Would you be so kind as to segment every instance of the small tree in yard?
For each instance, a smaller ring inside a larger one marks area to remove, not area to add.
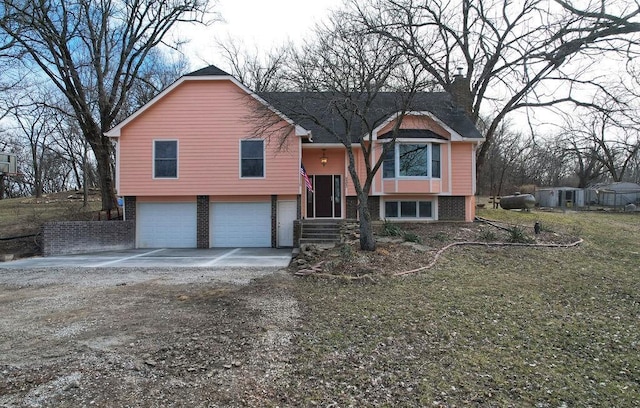
[[[357,194],[360,226],[360,249],[372,251],[376,248],[368,202],[373,179],[382,164],[386,152],[393,148],[396,135],[405,113],[409,111],[416,92],[420,89],[420,72],[409,65],[400,50],[387,39],[379,36],[366,35],[358,31],[339,15],[335,14],[326,25],[317,29],[316,38],[299,49],[291,51],[290,64],[287,68],[288,87],[297,91],[298,98],[294,101],[284,93],[273,93],[265,94],[266,99],[289,116],[299,125],[311,124],[324,131],[345,147],[348,160],[348,170]],[[373,151],[378,144],[373,144],[373,129],[397,114],[394,129],[388,143],[383,144],[382,152],[375,161]],[[356,166],[356,155],[361,155],[366,173],[360,175]]]

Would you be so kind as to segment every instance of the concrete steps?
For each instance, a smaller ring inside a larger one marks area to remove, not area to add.
[[[340,242],[340,228],[343,220],[305,220],[301,222],[301,233],[300,244],[334,244]]]

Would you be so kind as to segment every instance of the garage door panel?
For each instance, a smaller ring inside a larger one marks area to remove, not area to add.
[[[252,202],[250,203],[212,203],[211,210],[210,224],[211,238],[211,246],[216,247],[271,247],[271,206],[270,202]]]
[[[137,247],[142,248],[193,248],[197,247],[197,222],[196,203],[138,203],[137,208],[136,220],[137,228],[136,234]]]

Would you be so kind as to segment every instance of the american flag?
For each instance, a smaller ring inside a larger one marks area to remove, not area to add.
[[[313,187],[309,178],[303,165],[301,163],[300,171],[300,175],[302,175],[304,179],[306,187],[309,191],[313,193]]]

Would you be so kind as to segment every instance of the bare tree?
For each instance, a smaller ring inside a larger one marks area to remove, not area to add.
[[[637,34],[640,30],[640,4],[634,0],[595,0],[580,3],[561,0],[464,0],[442,1],[388,0],[350,0],[348,11],[352,19],[362,24],[367,31],[388,38],[400,46],[409,57],[418,62],[444,90],[452,93],[474,121],[478,121],[482,111],[491,111],[493,116],[486,129],[486,139],[478,153],[477,167],[481,170],[501,122],[510,112],[536,107],[550,107],[565,101],[584,106],[594,106],[591,100],[582,98],[576,90],[588,87],[607,93],[608,89],[592,68],[617,52],[625,60],[632,60],[637,54]],[[463,75],[453,75],[459,67]],[[623,102],[615,92],[610,95]]]
[[[256,47],[253,51],[248,50],[243,43],[228,37],[226,41],[217,43],[222,53],[222,57],[230,69],[229,73],[255,92],[266,92],[283,91],[287,89],[286,79],[284,77],[284,68],[287,54],[291,47],[284,46],[280,47],[276,47],[265,53],[261,53]]]
[[[348,164],[348,171],[356,191],[360,227],[360,247],[364,250],[375,250],[376,244],[373,235],[368,200],[373,180],[384,160],[385,153],[392,148],[404,115],[410,108],[414,97],[420,86],[419,69],[412,71],[407,68],[407,62],[394,44],[383,36],[363,35],[339,15],[334,15],[324,26],[318,27],[315,38],[300,48],[291,52],[287,69],[287,80],[296,91],[293,100],[288,92],[263,94],[270,102],[300,125],[315,127],[328,136],[333,143],[340,143],[345,147]],[[373,154],[374,148],[379,148],[380,144],[372,142],[374,129],[394,115],[398,115],[393,132],[379,156]],[[358,173],[355,156],[360,156],[365,168],[365,174]],[[403,92],[384,92],[399,89]],[[270,126],[264,123],[263,128]]]
[[[624,121],[625,115],[621,118],[612,111],[603,112],[597,111],[579,115],[568,124],[564,132],[565,137],[570,143],[570,152],[576,159],[585,179],[590,176],[595,178],[598,173],[605,175],[615,182],[623,181],[640,156],[640,126],[636,123]]]
[[[530,139],[525,139],[519,134],[512,131],[505,121],[496,132],[494,142],[487,153],[487,163],[482,174],[478,176],[479,191],[482,190],[489,193],[492,196],[500,196],[504,194],[507,189],[518,184],[514,175],[527,164],[526,160],[531,158],[527,153],[531,146]]]
[[[32,102],[27,106],[27,100],[22,99],[19,107],[12,110],[10,115],[5,121],[6,128],[0,135],[0,151],[11,152],[17,156],[18,168],[18,174],[4,178],[7,184],[5,191],[9,197],[33,196],[40,197],[45,194],[69,190],[71,184],[71,177],[74,171],[73,162],[68,159],[65,151],[60,148],[58,141],[67,138],[63,124],[64,118],[57,109],[38,102]],[[40,99],[39,95],[33,95],[34,99]]]
[[[43,0],[37,1],[3,0],[1,4],[3,16],[0,20],[0,38],[8,38],[16,55],[26,55],[22,60],[25,65],[37,67],[67,98],[84,136],[90,145],[96,158],[104,209],[111,209],[115,204],[115,197],[112,166],[112,144],[104,135],[119,119],[128,99],[128,93],[139,79],[147,57],[154,49],[162,44],[169,31],[179,22],[203,22],[208,12],[208,0],[133,0],[129,1],[109,0]]]
[[[580,137],[578,133],[568,132],[561,137],[566,146],[563,151],[574,163],[574,173],[578,179],[578,183],[577,187],[582,188],[588,187],[592,183],[598,181],[604,174],[604,168],[602,163],[594,153],[597,149],[597,145]]]
[[[45,181],[45,171],[51,172],[49,164],[53,155],[49,145],[53,134],[57,131],[60,121],[53,111],[42,105],[33,104],[27,107],[16,110],[13,115],[13,120],[17,125],[17,129],[19,136],[24,142],[28,152],[28,160],[30,172],[28,174],[32,184],[32,193],[36,198],[40,198],[43,194]],[[56,171],[61,169],[57,166]]]

